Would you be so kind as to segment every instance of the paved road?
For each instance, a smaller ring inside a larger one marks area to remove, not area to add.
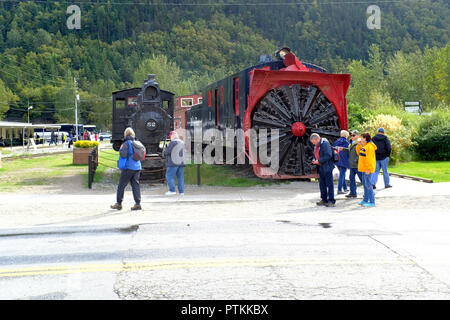
[[[75,195],[49,194],[1,194],[0,215],[0,299],[446,299],[450,298],[450,218],[448,206],[450,198],[448,184],[428,184],[394,179],[392,189],[377,189],[377,208],[363,209],[357,205],[357,200],[345,200],[341,195],[336,208],[316,207],[317,187],[316,183],[298,182],[289,185],[244,189],[188,187],[185,197],[168,198],[161,196],[165,188],[155,187],[144,190],[143,205],[145,210],[137,213],[125,208],[120,213],[107,209],[114,198],[114,193]],[[131,195],[128,190],[125,200],[132,206]]]

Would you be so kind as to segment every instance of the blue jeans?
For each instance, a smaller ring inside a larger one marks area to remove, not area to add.
[[[334,189],[333,176],[332,171],[326,172],[321,172],[319,169],[319,184],[321,196],[322,201],[325,203],[329,202],[334,203],[336,202],[334,198]]]
[[[345,192],[347,190],[347,186],[345,178],[346,173],[347,169],[346,167],[338,166],[339,171],[338,186],[338,191],[342,191],[342,188]]]
[[[356,175],[357,175],[361,183],[362,183],[362,173],[357,170],[359,169],[355,168],[350,168],[349,181],[350,179],[350,192],[349,194],[357,196]]]
[[[371,174],[367,175],[366,173],[362,172],[361,173],[362,177],[363,177],[362,181],[364,188],[364,192],[363,201],[368,203],[372,203],[375,204],[375,197],[373,188],[372,183],[372,179],[373,174]]]
[[[184,191],[184,166],[168,166],[166,170],[166,179],[168,183],[169,189],[169,191],[173,192],[177,191],[175,189],[175,175],[177,178],[178,190],[180,194],[185,192]]]
[[[372,182],[373,185],[376,185],[378,180],[379,172],[380,174],[380,169],[382,169],[384,182],[385,187],[389,185],[390,183],[389,175],[388,170],[389,157],[387,157],[383,160],[377,160],[376,163],[376,167],[375,171],[373,175]]]

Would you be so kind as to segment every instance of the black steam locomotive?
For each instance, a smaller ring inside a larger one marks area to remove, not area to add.
[[[141,180],[156,180],[164,178],[164,162],[161,156],[162,149],[160,145],[161,141],[165,141],[173,127],[174,101],[174,93],[160,89],[159,85],[155,80],[154,75],[148,75],[148,79],[145,80],[142,88],[134,88],[117,91],[112,93],[113,101],[112,142],[114,151],[119,151],[120,147],[124,140],[124,132],[127,127],[132,127],[136,134],[136,139],[142,142],[146,148],[147,154],[146,159],[142,163]]]

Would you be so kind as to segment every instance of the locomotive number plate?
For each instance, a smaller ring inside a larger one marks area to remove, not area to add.
[[[150,119],[146,124],[146,128],[151,131],[153,131],[157,129],[158,125],[156,121],[152,119]]]

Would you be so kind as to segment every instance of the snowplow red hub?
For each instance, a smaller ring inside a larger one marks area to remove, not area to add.
[[[306,132],[306,127],[303,123],[299,122],[296,122],[292,125],[291,130],[293,134],[293,135],[298,137],[303,136]]]

